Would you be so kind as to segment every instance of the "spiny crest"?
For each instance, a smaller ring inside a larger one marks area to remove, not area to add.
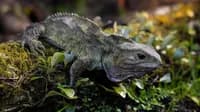
[[[91,20],[85,17],[81,16],[77,15],[79,14],[73,13],[62,12],[58,12],[54,14],[47,17],[46,20],[56,20],[62,17],[73,17],[81,20],[87,22],[91,23],[91,24],[95,26],[93,27],[101,28],[97,25],[99,24],[97,24]]]
[[[48,21],[48,19],[52,19],[61,17],[70,16],[79,17],[77,14],[73,13],[62,12],[58,12],[56,13],[51,15],[46,18]]]

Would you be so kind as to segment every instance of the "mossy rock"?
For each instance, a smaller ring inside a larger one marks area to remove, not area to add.
[[[32,80],[35,76],[35,72],[37,69],[38,63],[41,62],[37,59],[40,57],[36,57],[30,54],[26,49],[22,48],[19,42],[15,42],[13,41],[11,42],[1,43],[0,46],[0,111],[16,111],[24,107],[29,107],[34,105],[37,101],[39,99],[44,95],[46,86],[45,79]],[[39,85],[33,85],[37,83]]]

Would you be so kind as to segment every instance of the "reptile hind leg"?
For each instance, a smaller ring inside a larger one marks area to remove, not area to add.
[[[42,51],[46,48],[43,45],[38,39],[41,33],[44,32],[45,29],[44,26],[38,23],[36,23],[26,28],[27,29],[23,32],[22,37],[22,47],[26,46],[25,45],[25,44],[29,46],[27,47],[29,47],[31,52],[32,52],[36,55],[41,54],[44,56],[44,52]]]
[[[91,59],[87,58],[83,58],[75,60],[70,69],[70,86],[73,87],[75,86],[75,83],[77,79],[81,74],[83,72],[87,70],[92,70],[90,69],[94,67],[92,67],[92,63],[93,61]]]

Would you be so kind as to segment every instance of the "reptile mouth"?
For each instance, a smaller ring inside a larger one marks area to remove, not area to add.
[[[159,67],[160,65],[161,64],[151,63],[141,63],[137,64],[137,67],[139,67],[147,69],[147,72],[149,70],[153,70]]]
[[[133,71],[129,70],[131,71],[125,70],[121,70],[120,68],[116,67],[112,67],[110,68],[104,67],[107,77],[110,81],[115,82],[120,82],[127,79],[131,77],[135,78],[143,76],[146,72],[144,71]]]
[[[147,66],[143,66],[146,65],[147,64],[139,64],[141,65],[138,64],[137,66],[133,66],[132,69],[130,68],[127,69],[115,66],[111,67],[104,66],[104,70],[106,71],[107,78],[111,81],[114,82],[120,82],[129,78],[139,78],[143,76],[147,73],[149,73],[156,69],[158,67],[157,65],[149,66],[148,67],[148,63]]]

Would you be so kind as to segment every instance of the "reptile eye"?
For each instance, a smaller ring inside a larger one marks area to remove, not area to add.
[[[138,52],[137,57],[141,60],[145,59],[146,56],[143,54],[139,53]]]

